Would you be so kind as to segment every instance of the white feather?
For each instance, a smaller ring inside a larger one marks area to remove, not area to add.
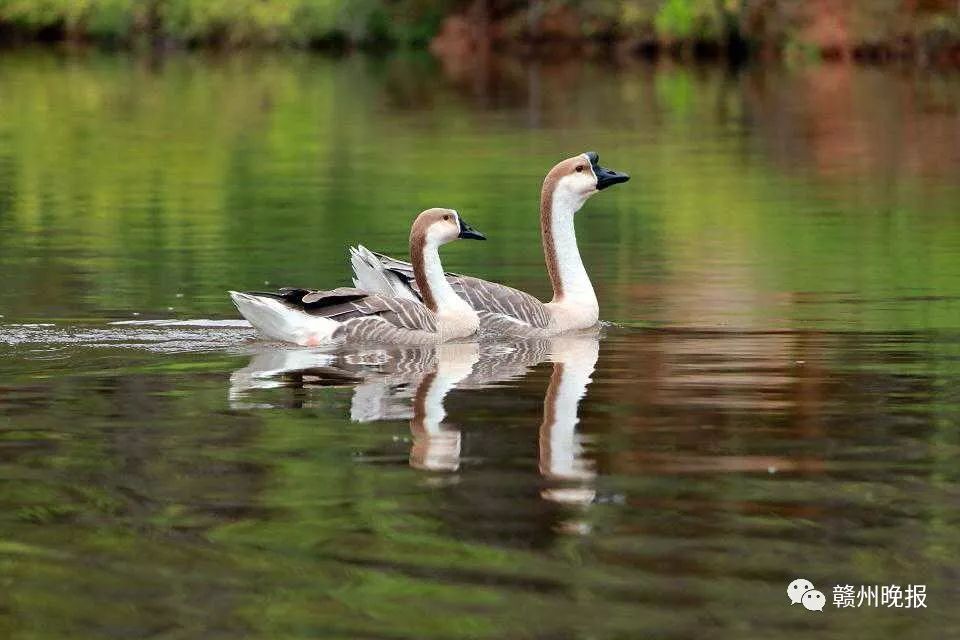
[[[242,315],[261,333],[271,339],[291,342],[304,346],[316,346],[338,343],[333,334],[341,324],[331,319],[311,315],[291,308],[274,298],[258,296],[234,291],[229,291],[231,298]]]
[[[362,245],[350,248],[350,258],[354,275],[353,282],[356,287],[365,291],[386,296],[402,298],[414,301],[419,301],[419,299],[405,282],[395,274],[385,268],[380,259]]]

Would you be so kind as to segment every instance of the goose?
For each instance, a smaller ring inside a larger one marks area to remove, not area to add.
[[[523,337],[547,337],[595,326],[599,319],[599,307],[595,292],[580,255],[575,234],[574,215],[592,195],[610,186],[629,180],[629,175],[602,167],[597,152],[586,152],[561,161],[548,172],[542,185],[540,201],[541,236],[547,269],[553,289],[552,301],[544,303],[527,293],[504,285],[454,273],[446,273],[450,286],[477,311],[483,333],[497,333]],[[410,263],[370,251],[361,245],[350,250],[356,286],[411,300],[420,300],[423,294]]]
[[[230,296],[241,314],[261,333],[269,338],[309,346],[355,342],[406,344],[438,343],[465,337],[477,332],[479,322],[477,314],[455,291],[444,275],[438,252],[439,246],[460,238],[486,240],[485,236],[471,227],[453,209],[433,208],[421,212],[413,223],[410,234],[410,255],[414,280],[421,295],[417,300],[385,294],[382,287],[375,289],[342,287],[326,291],[284,287],[275,293],[229,291]]]

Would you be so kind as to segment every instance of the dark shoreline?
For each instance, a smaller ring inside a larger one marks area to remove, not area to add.
[[[881,66],[913,66],[947,70],[960,69],[960,45],[931,54],[916,48],[874,44],[865,44],[842,50],[832,49],[791,53],[780,47],[737,46],[727,47],[711,42],[663,43],[655,41],[612,41],[520,40],[483,45],[465,52],[450,52],[431,46],[408,46],[386,41],[352,43],[340,37],[313,41],[306,45],[254,43],[238,46],[221,43],[184,43],[169,39],[146,40],[142,37],[130,42],[108,42],[85,38],[67,38],[55,33],[29,34],[19,32],[13,35],[0,24],[0,52],[40,48],[68,52],[96,51],[138,53],[153,56],[189,52],[223,55],[245,52],[307,52],[337,57],[358,53],[373,55],[388,55],[398,52],[430,53],[439,59],[485,57],[497,57],[559,62],[582,57],[596,60],[662,62],[697,64],[717,64],[734,67],[750,64],[781,64],[788,60],[804,63],[846,63]]]

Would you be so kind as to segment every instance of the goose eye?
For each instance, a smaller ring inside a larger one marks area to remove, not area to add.
[[[584,166],[582,165],[577,165],[575,169],[578,173],[583,171],[584,170]]]
[[[447,214],[443,216],[443,220],[448,221],[450,218],[449,214]]]

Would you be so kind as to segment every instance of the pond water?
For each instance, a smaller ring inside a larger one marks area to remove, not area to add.
[[[303,55],[139,57],[23,51],[0,56],[0,631],[5,638],[209,638],[516,639],[960,637],[960,258],[960,75],[835,65],[743,69],[479,60],[438,63],[425,56],[333,59]],[[454,244],[444,250],[445,266],[548,296],[535,212],[542,174],[558,159],[591,149],[634,179],[594,197],[577,217],[580,246],[601,300],[602,331],[544,341],[466,343],[419,350],[369,346],[327,352],[263,343],[238,319],[225,290],[346,284],[350,242],[402,256],[411,219],[426,206],[454,206],[491,240]],[[925,607],[891,607],[918,599],[833,605],[835,585],[925,587]],[[827,596],[822,614],[789,603],[786,585],[802,576]]]

